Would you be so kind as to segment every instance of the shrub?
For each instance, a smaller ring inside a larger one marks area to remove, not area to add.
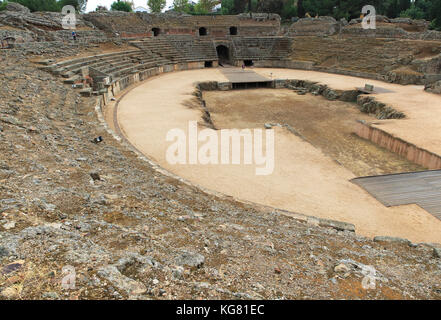
[[[130,3],[123,1],[117,1],[112,3],[111,8],[112,11],[119,11],[132,12],[132,8]]]

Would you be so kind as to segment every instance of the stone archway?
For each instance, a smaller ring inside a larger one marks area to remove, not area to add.
[[[223,45],[218,45],[216,48],[218,59],[218,60],[221,65],[223,64],[230,63],[230,54],[229,49],[227,46]]]
[[[160,28],[155,28],[157,27],[153,28],[152,27],[152,32],[154,37],[159,36],[161,32]]]
[[[203,27],[200,27],[199,30],[199,36],[206,36],[207,34],[207,28]]]

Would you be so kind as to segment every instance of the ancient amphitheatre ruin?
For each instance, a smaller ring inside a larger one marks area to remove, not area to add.
[[[401,299],[441,298],[441,220],[441,32],[431,31],[423,21],[377,17],[377,30],[362,30],[360,20],[337,21],[330,17],[306,18],[282,27],[276,14],[245,14],[234,16],[194,16],[175,14],[99,12],[77,15],[77,41],[61,25],[61,13],[35,13],[15,4],[0,13],[1,60],[0,117],[0,266],[18,265],[13,278],[7,271],[0,274],[0,294],[3,299],[37,298],[174,299],[218,298],[223,299],[335,299],[370,298]],[[167,132],[175,127],[186,131],[189,121],[197,121],[198,129],[259,128],[276,130],[274,173],[266,176],[255,175],[254,168],[246,165],[170,165],[166,160]],[[66,290],[60,286],[65,265],[76,267],[76,289]],[[376,290],[366,290],[361,285],[365,265],[376,268]]]

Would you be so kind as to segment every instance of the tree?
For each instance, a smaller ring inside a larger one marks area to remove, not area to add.
[[[284,6],[284,0],[259,0],[257,4],[257,12],[270,13],[276,13],[280,15]]]
[[[188,11],[189,7],[189,1],[187,0],[174,0],[173,3],[174,11],[179,12],[184,12]]]
[[[209,13],[213,11],[213,9],[216,5],[217,1],[215,0],[199,0],[199,3],[200,7],[204,12]]]
[[[233,14],[237,14],[242,13],[244,12],[247,4],[247,0],[233,0]]]
[[[297,8],[295,4],[295,0],[287,0],[284,5],[281,13],[281,17],[284,19],[290,19],[297,16]]]
[[[398,15],[401,12],[406,10],[409,9],[412,3],[411,0],[399,0],[398,3]]]
[[[87,2],[87,0],[59,0],[58,3],[60,10],[65,6],[68,5],[75,7],[75,10],[79,12],[84,12],[86,8]]]
[[[410,8],[400,13],[400,16],[403,17],[414,19],[424,19],[426,15],[426,13],[420,8],[414,5],[413,4]]]
[[[234,0],[222,0],[221,3],[221,13],[224,15],[229,15],[234,14]]]
[[[0,1],[0,11],[2,11],[6,9],[7,1]]]
[[[305,10],[303,4],[303,0],[298,0],[297,3],[297,13],[299,17],[304,17],[305,13]]]
[[[431,23],[430,27],[437,30],[441,30],[441,0],[434,0],[432,5],[432,9],[431,11],[434,18]]]
[[[111,8],[112,11],[120,11],[131,12],[133,11],[131,5],[131,3],[123,1],[119,1],[119,0],[117,1],[112,3]]]
[[[151,12],[158,13],[162,11],[165,8],[166,4],[166,0],[148,0],[147,3],[148,7],[150,8]]]
[[[195,6],[194,4],[193,10],[193,14],[201,15],[205,14],[208,14],[209,12],[199,1]]]
[[[47,11],[56,12],[60,11],[59,5],[58,4],[56,0],[10,0],[10,2],[15,2],[20,4],[30,9],[31,12],[40,11]]]

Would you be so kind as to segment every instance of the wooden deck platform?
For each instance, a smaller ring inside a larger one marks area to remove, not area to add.
[[[386,206],[393,206],[409,204],[416,204],[418,205],[436,217],[441,220],[441,170],[430,170],[426,171],[394,174],[377,176],[361,177],[350,180],[363,188],[378,200]]]

